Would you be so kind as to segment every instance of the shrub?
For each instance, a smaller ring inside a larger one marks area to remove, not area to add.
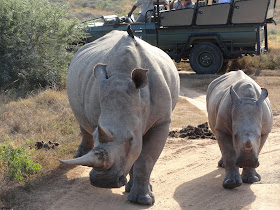
[[[79,43],[83,37],[83,32],[74,26],[79,23],[75,20],[71,20],[67,19],[67,14],[66,9],[60,6],[53,6],[46,0],[0,0],[0,88],[5,89],[15,87],[26,90],[32,90],[41,87],[56,84],[57,86],[62,85],[63,78],[65,77],[67,69],[73,54],[69,49],[72,43]]]
[[[40,172],[42,168],[40,164],[38,163],[34,163],[30,155],[32,155],[30,153],[26,152],[25,147],[25,145],[17,147],[13,147],[9,141],[9,137],[7,137],[4,143],[0,144],[0,167],[2,172],[4,173],[4,177],[7,177],[12,180],[16,180],[20,181],[36,173]]]

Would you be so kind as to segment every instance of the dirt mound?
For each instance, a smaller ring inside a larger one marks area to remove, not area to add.
[[[59,146],[59,143],[53,142],[50,141],[46,143],[43,141],[39,141],[35,143],[35,149],[49,149],[47,150],[51,149],[55,149],[55,147]]]
[[[216,139],[215,135],[209,129],[208,122],[204,122],[206,123],[201,124],[196,127],[189,125],[186,127],[185,127],[178,131],[174,130],[175,131],[170,131],[169,134],[170,137],[180,138],[195,139]]]

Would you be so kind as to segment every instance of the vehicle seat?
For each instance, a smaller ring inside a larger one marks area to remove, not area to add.
[[[268,6],[269,0],[240,0],[234,2],[232,17],[231,22],[232,24],[236,24],[255,23],[264,23],[266,19],[266,15]]]
[[[270,19],[273,18],[274,14],[275,7],[276,3],[276,0],[270,0],[270,4],[269,5],[266,19]]]
[[[160,13],[161,25],[162,26],[188,26],[192,24],[192,22],[194,14],[194,9],[192,8],[186,8],[188,9],[184,9],[165,11]]]
[[[231,5],[230,3],[222,3],[220,4],[216,4],[205,6],[199,7],[197,11],[196,25],[220,25],[227,24],[230,11]]]

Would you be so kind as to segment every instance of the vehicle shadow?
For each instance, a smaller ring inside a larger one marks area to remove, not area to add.
[[[209,84],[215,79],[221,75],[205,74],[198,74],[190,72],[184,71],[180,72],[179,71],[180,81],[180,86],[181,90],[188,90],[186,91],[184,91],[185,96],[190,98],[194,97],[198,97],[201,95],[205,95]],[[190,90],[195,91],[196,93],[196,95],[190,94],[188,96],[188,91]]]
[[[255,201],[256,197],[254,193],[250,188],[250,184],[243,184],[239,187],[234,189],[224,189],[222,186],[222,182],[224,178],[225,171],[221,167],[212,172],[203,176],[190,181],[181,185],[176,189],[173,197],[179,204],[182,209],[205,209],[209,210],[214,209],[240,209],[247,206],[250,206],[251,203]]]

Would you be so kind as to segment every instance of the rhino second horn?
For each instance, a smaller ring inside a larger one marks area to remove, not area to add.
[[[100,153],[96,152],[93,150],[90,151],[90,152],[83,156],[78,158],[76,158],[69,160],[58,160],[61,162],[65,164],[72,165],[80,165],[87,166],[95,168],[104,168],[105,166],[105,160],[101,159],[103,158],[98,158],[100,157]]]
[[[113,136],[110,131],[106,128],[100,125],[98,125],[98,138],[100,143],[108,143],[113,141]]]

